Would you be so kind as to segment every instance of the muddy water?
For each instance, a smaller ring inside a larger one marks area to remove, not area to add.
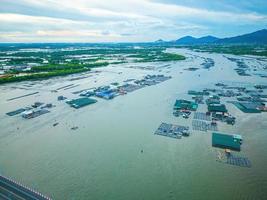
[[[129,68],[129,65],[102,68],[100,73],[91,73],[89,78],[71,81],[69,77],[53,79],[37,82],[26,90],[13,87],[21,87],[24,83],[6,85],[0,87],[0,172],[42,192],[56,199],[92,199],[96,200],[111,199],[121,200],[130,199],[151,199],[155,200],[178,199],[265,199],[267,195],[267,174],[266,170],[267,158],[267,113],[245,115],[231,105],[226,104],[231,113],[237,117],[237,122],[235,126],[219,124],[220,131],[241,134],[244,139],[241,154],[249,157],[252,163],[252,168],[242,168],[216,162],[216,149],[211,147],[211,132],[206,133],[194,131],[190,137],[178,140],[154,135],[154,132],[161,122],[190,125],[192,119],[186,120],[172,116],[172,107],[176,98],[189,98],[186,94],[187,90],[208,87],[219,81],[250,83],[264,83],[264,79],[256,76],[246,77],[238,76],[233,69],[236,65],[222,55],[191,52],[183,49],[176,50],[190,57],[184,61],[173,63],[168,67],[159,67],[164,64],[140,64],[145,66],[152,65],[158,66],[158,70],[147,70],[135,68]],[[129,78],[140,78],[147,74],[160,74],[171,75],[173,78],[158,85],[147,87],[109,101],[98,99],[98,103],[76,110],[70,108],[67,104],[57,101],[57,96],[62,95],[72,98],[77,97],[71,92],[83,89],[111,83],[115,81],[121,82]],[[57,106],[48,114],[29,120],[22,119],[20,116],[8,117],[5,113],[31,104],[36,101],[51,102]],[[195,55],[214,59],[216,65],[209,70],[203,68],[193,72],[182,70],[188,67],[199,67],[203,60]],[[39,94],[11,101],[5,99],[33,92],[39,90]],[[52,93],[51,90],[74,83],[77,87]],[[205,106],[201,105],[199,110],[206,110]],[[78,126],[78,130],[70,130],[74,126]],[[54,127],[55,122],[60,123]]]

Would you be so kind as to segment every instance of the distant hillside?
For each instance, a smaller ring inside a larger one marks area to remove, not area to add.
[[[207,36],[199,38],[197,38],[190,36],[186,36],[184,37],[183,37],[175,41],[176,44],[185,44],[189,45],[194,44],[205,44],[214,42],[218,40],[220,38],[217,38],[213,36]]]
[[[175,41],[175,43],[180,44],[191,44],[196,43],[196,41],[197,39],[191,36],[187,36],[183,37]]]
[[[227,38],[221,39],[215,42],[218,43],[223,43],[227,44],[236,43],[248,43],[263,44],[267,44],[267,29],[263,29],[252,33],[242,35],[234,37]]]
[[[177,44],[185,45],[204,44],[267,44],[267,29],[263,29],[255,32],[238,36],[234,37],[224,38],[221,39],[213,36],[207,36],[199,38],[197,38],[190,36],[186,36],[174,41]]]
[[[164,43],[165,41],[161,39],[159,39],[154,42],[156,43]]]
[[[218,39],[219,41],[219,38],[212,36],[207,36],[199,38],[196,40],[200,43],[212,43],[217,41]]]

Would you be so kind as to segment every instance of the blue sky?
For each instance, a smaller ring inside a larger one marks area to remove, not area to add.
[[[198,37],[206,35],[213,35],[219,37],[228,37],[255,31],[260,29],[267,28],[267,0],[240,0],[236,1],[230,0],[222,0],[218,1],[214,0],[18,0],[14,1],[8,0],[0,0],[0,42],[134,42],[153,41],[161,38],[165,40],[173,40],[186,35],[190,35]]]

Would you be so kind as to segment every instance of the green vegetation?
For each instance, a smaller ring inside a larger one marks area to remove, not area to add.
[[[106,62],[97,62],[99,63],[82,64],[74,64],[70,63],[64,64],[48,64],[48,65],[32,67],[30,71],[27,72],[46,72],[68,70],[86,69],[89,69],[95,67],[107,66],[110,63]]]
[[[57,76],[62,76],[71,74],[84,72],[90,70],[85,68],[86,69],[77,69],[61,70],[45,73],[40,73],[27,75],[21,76],[12,76],[8,77],[0,78],[0,84],[4,83],[17,82],[22,81],[35,80],[44,79]]]
[[[184,60],[185,58],[184,56],[172,53],[168,53],[164,52],[166,49],[166,47],[155,47],[151,48],[147,48],[135,49],[131,49],[127,54],[128,56],[126,57],[131,58],[135,58],[134,62],[160,62],[175,61]]]
[[[29,71],[27,71],[28,75],[17,76],[14,74],[18,74],[18,71],[14,71],[14,70],[10,73],[8,74],[12,74],[12,76],[4,77],[5,78],[0,78],[0,84],[2,83],[15,82],[29,80],[33,80],[44,79],[57,76],[62,76],[71,74],[84,72],[89,71],[94,67],[106,66],[109,64],[106,62],[99,63],[101,62],[98,63],[81,65],[71,64],[65,64],[61,65],[51,64],[42,66],[34,67]]]
[[[142,58],[139,60],[136,61],[138,62],[157,62],[161,61],[162,62],[167,61],[165,62],[170,61],[175,61],[184,60],[185,58],[184,56],[176,54],[160,52],[158,52],[151,54],[151,53],[147,55],[143,56],[145,55],[136,55],[136,58]]]
[[[0,46],[0,60],[5,61],[0,63],[0,70],[2,66],[10,66],[10,70],[5,70],[5,76],[0,79],[0,84],[3,83],[30,80],[44,79],[57,76],[61,76],[88,71],[89,71],[93,68],[106,66],[109,64],[136,63],[137,62],[160,62],[185,60],[184,56],[166,52],[167,47],[142,44],[136,46],[132,44],[115,44],[111,45],[91,44],[75,44],[73,47],[72,44],[17,44],[19,45],[5,46]]]
[[[15,82],[30,80],[35,80],[44,79],[57,76],[62,76],[77,73],[85,72],[90,70],[90,68],[83,68],[81,69],[76,69],[58,70],[54,71],[45,73],[39,73],[26,75],[20,76],[12,76],[1,78],[0,79],[0,84],[4,83]]]
[[[221,53],[239,55],[248,55],[263,56],[267,57],[267,46],[265,45],[260,46],[258,45],[200,45],[196,46],[189,46],[190,49],[198,51],[210,52]]]

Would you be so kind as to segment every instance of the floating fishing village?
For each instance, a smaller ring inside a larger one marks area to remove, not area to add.
[[[267,4],[267,0],[213,1],[209,0],[17,0],[1,0],[0,17],[0,200],[267,200]]]
[[[76,109],[92,104],[97,102],[97,100],[89,97],[98,97],[103,99],[108,100],[112,99],[120,95],[126,95],[126,94],[142,88],[148,86],[156,85],[171,78],[170,76],[158,75],[148,75],[143,78],[145,79],[138,80],[132,79],[124,81],[124,83],[127,82],[127,83],[120,86],[119,83],[112,83],[108,86],[101,86],[97,88],[75,92],[75,94],[80,93],[78,98],[70,100],[63,96],[58,96],[57,101],[64,101],[72,107]],[[50,111],[46,109],[54,107],[52,103],[47,103],[47,104],[40,102],[34,102],[33,105],[22,108],[6,113],[6,115],[10,116],[14,116],[20,114],[24,118],[28,119],[37,117],[50,112]],[[14,99],[20,98],[18,96]],[[63,89],[62,87],[58,89]],[[21,96],[22,98],[26,96]]]
[[[173,168],[177,177],[181,175],[179,171],[186,173],[186,168],[193,170],[195,163],[205,167],[199,171],[205,174],[211,172],[214,176],[218,173],[227,174],[227,180],[231,181],[239,173],[249,174],[258,169],[260,161],[256,159],[252,150],[262,146],[255,147],[254,134],[262,135],[266,126],[267,106],[267,83],[263,73],[266,61],[239,56],[198,52],[187,49],[167,49],[168,54],[184,55],[186,59],[180,61],[134,62],[127,62],[122,57],[115,55],[116,62],[123,62],[115,65],[113,56],[111,64],[75,74],[42,80],[31,80],[0,85],[1,95],[1,129],[3,133],[1,147],[5,148],[12,156],[16,157],[12,149],[19,146],[31,156],[41,160],[37,168],[29,168],[26,173],[34,173],[35,178],[41,182],[35,185],[30,185],[32,178],[26,178],[22,171],[14,172],[15,168],[9,168],[5,164],[5,175],[0,181],[4,188],[12,185],[11,193],[18,195],[38,195],[45,199],[61,199],[65,197],[73,197],[72,194],[79,195],[73,189],[64,194],[63,189],[56,191],[53,187],[68,180],[62,177],[66,172],[69,179],[74,178],[71,172],[76,168],[85,174],[80,177],[86,185],[86,176],[90,177],[99,184],[92,174],[88,173],[87,168],[96,173],[100,178],[102,173],[115,180],[119,172],[119,166],[125,166],[124,170],[129,171],[135,174],[131,177],[148,174],[155,176],[159,169],[165,172],[165,164],[169,168]],[[55,178],[52,172],[48,178],[56,182],[49,187],[45,186],[47,179],[41,173],[46,165],[62,176]],[[49,196],[47,197],[14,181],[20,179],[27,185]],[[28,166],[28,162],[17,159],[13,164]],[[20,141],[34,142],[30,149]],[[94,186],[84,189],[88,192],[95,190],[100,186]],[[0,161],[9,160],[1,152]],[[165,152],[171,152],[172,158],[165,158]],[[227,67],[223,69],[226,75],[222,76],[222,64]],[[150,174],[145,168],[152,168],[155,167]],[[107,180],[103,187],[111,187]],[[257,128],[258,118],[262,122]],[[63,160],[63,151],[67,154]],[[81,167],[77,165],[81,158]],[[131,165],[136,166],[137,172]],[[124,179],[119,175],[118,180]],[[110,168],[116,172],[111,173]],[[6,177],[19,177],[13,179]],[[49,152],[52,147],[53,153]],[[185,181],[188,187],[189,182]],[[12,143],[13,138],[16,142]]]

